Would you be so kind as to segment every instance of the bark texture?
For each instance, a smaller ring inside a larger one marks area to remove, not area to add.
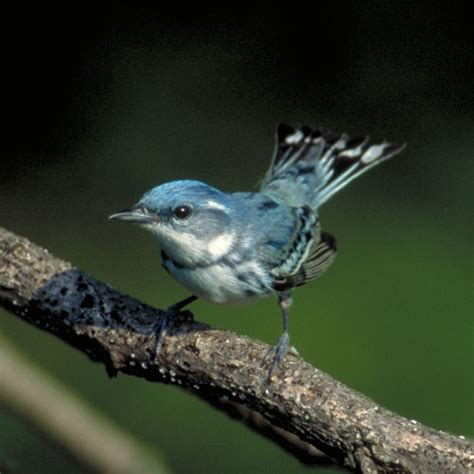
[[[178,385],[271,439],[307,464],[320,465],[331,461],[348,470],[358,472],[401,472],[405,473],[472,472],[474,463],[474,446],[471,441],[432,429],[393,413],[313,367],[294,354],[288,354],[269,384],[262,384],[267,370],[262,361],[268,349],[268,345],[229,332],[215,329],[193,320],[189,311],[177,316],[160,352],[156,354],[156,329],[164,313],[117,291],[25,239],[0,227],[0,304],[24,320],[55,335],[88,355],[92,360],[104,363],[110,376],[120,372],[144,378],[151,381]]]

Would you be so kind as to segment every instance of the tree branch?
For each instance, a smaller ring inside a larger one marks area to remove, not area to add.
[[[328,460],[320,455],[320,451],[340,466],[355,472],[467,472],[474,467],[474,445],[470,441],[434,430],[390,412],[311,366],[294,354],[288,355],[268,386],[261,385],[267,370],[261,363],[268,348],[265,344],[193,321],[189,311],[178,315],[160,353],[155,352],[155,329],[164,313],[118,292],[25,239],[0,228],[0,304],[26,321],[57,336],[87,354],[92,360],[104,363],[110,375],[119,371],[152,381],[178,385],[222,410],[273,440],[307,464],[319,464]]]

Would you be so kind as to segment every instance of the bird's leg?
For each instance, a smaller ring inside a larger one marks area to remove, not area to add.
[[[283,332],[275,346],[271,348],[267,354],[266,358],[273,356],[273,358],[266,381],[268,382],[278,367],[283,357],[285,356],[289,349],[290,344],[290,340],[288,331],[289,309],[292,303],[291,292],[289,291],[278,293],[278,302],[282,313],[283,321]]]
[[[182,309],[191,303],[195,301],[199,297],[192,295],[168,307],[165,313],[157,326],[156,331],[156,338],[155,353],[158,354],[161,350],[164,339],[167,336],[169,324],[172,318],[178,314]]]

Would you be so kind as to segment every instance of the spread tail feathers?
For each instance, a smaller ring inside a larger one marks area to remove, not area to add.
[[[277,129],[277,141],[275,151],[271,165],[263,181],[261,188],[263,193],[277,197],[284,200],[293,206],[309,205],[314,209],[319,207],[350,182],[371,168],[399,153],[404,149],[405,144],[392,144],[384,141],[378,144],[369,144],[368,137],[351,138],[344,134],[340,135],[335,135],[323,129],[312,129],[306,126],[294,128],[284,124],[280,124]]]

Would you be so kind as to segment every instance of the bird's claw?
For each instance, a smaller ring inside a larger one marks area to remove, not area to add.
[[[170,325],[171,320],[180,313],[183,308],[197,299],[198,298],[193,295],[168,307],[162,318],[156,326],[155,335],[156,333],[155,354],[159,354],[162,348],[165,337],[168,335],[168,329]]]
[[[156,332],[155,330],[156,335],[155,354],[159,354],[162,348],[164,340],[168,333],[168,329],[170,324],[171,319],[179,312],[179,308],[175,305],[171,305],[166,311],[159,322],[156,327]]]
[[[280,337],[276,345],[270,348],[263,359],[266,361],[271,358],[272,360],[268,373],[265,379],[265,384],[269,383],[273,375],[278,368],[281,361],[288,352],[290,347],[290,343],[289,334],[285,331]]]

